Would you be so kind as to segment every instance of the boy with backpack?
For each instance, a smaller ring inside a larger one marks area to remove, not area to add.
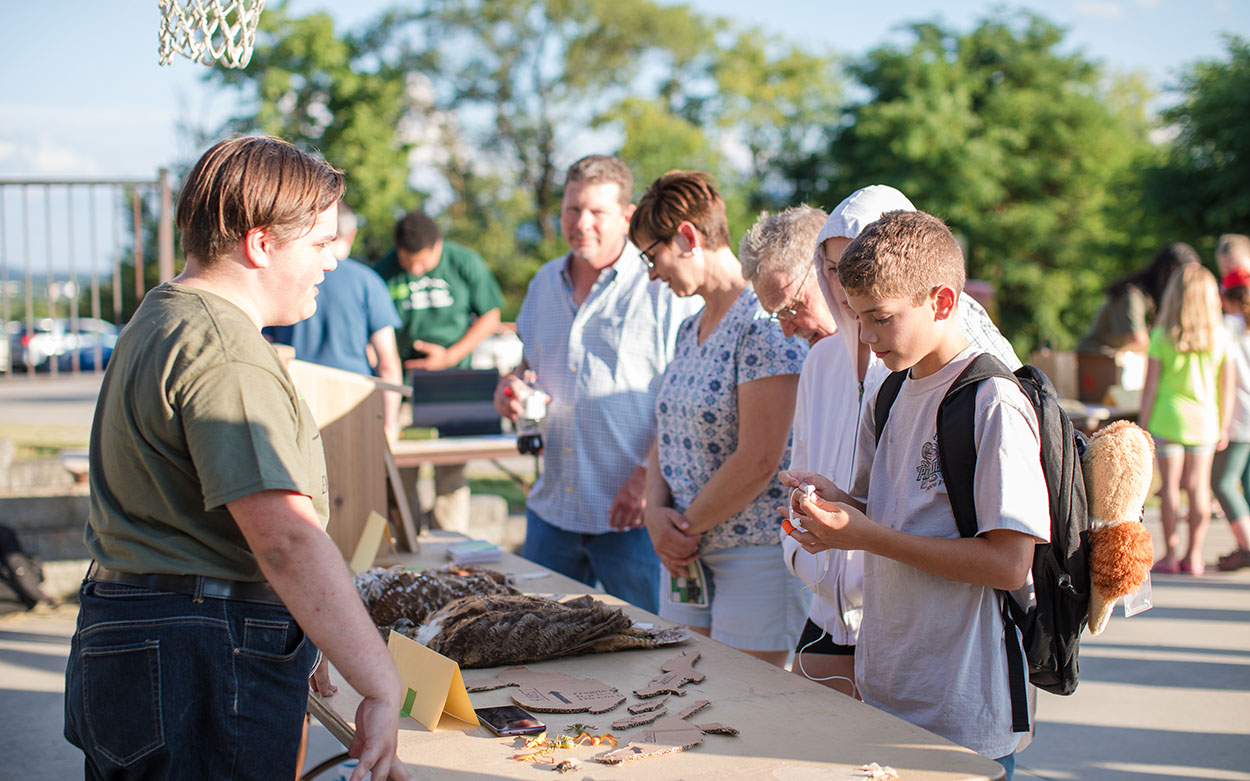
[[[970,484],[976,519],[975,536],[961,536],[939,456],[939,409],[950,387],[981,351],[968,345],[959,324],[957,302],[965,280],[963,253],[943,222],[925,213],[894,211],[867,227],[846,249],[838,265],[839,279],[860,322],[861,338],[893,373],[908,370],[881,430],[877,431],[876,398],[870,399],[860,420],[853,481],[848,493],[814,472],[783,472],[781,481],[790,486],[815,485],[814,497],[797,496],[793,506],[802,527],[791,534],[809,553],[834,548],[866,551],[864,612],[856,655],[856,678],[864,701],[1003,763],[1010,780],[1020,739],[1008,678],[1024,679],[1024,661],[1017,653],[1009,663],[1001,589],[1027,610],[1033,598],[1031,573],[1035,544],[1048,542],[1051,526],[1047,485],[1042,469],[1038,423],[1033,404],[1007,371],[976,384],[973,411],[974,465],[958,477]]]

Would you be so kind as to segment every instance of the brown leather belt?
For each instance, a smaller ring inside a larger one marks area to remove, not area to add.
[[[278,605],[284,605],[283,601],[266,581],[240,581],[192,575],[130,573],[111,570],[94,561],[88,572],[87,579],[102,582],[115,583],[161,591],[185,594],[197,598],[211,598],[236,600]]]

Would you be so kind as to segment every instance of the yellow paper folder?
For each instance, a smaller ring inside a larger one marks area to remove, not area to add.
[[[388,646],[406,690],[401,715],[410,716],[433,732],[444,713],[476,726],[479,723],[464,685],[460,669],[455,661],[435,652],[393,630],[389,637]]]

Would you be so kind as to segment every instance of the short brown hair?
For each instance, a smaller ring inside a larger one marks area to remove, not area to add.
[[[583,157],[576,162],[568,169],[565,182],[566,189],[574,183],[595,184],[615,183],[619,185],[620,192],[618,198],[622,211],[632,203],[634,182],[632,173],[625,163],[614,157],[596,154]]]
[[[270,230],[279,242],[286,242],[311,229],[318,215],[338,201],[344,192],[344,174],[321,160],[299,150],[287,141],[271,137],[242,137],[219,142],[203,154],[185,179],[177,201],[176,224],[180,232],[184,254],[206,265],[229,253],[250,230],[264,228]]]
[[[630,239],[637,245],[641,236],[663,241],[671,240],[677,233],[678,225],[684,221],[690,222],[704,235],[708,249],[716,250],[730,245],[725,205],[709,174],[699,171],[673,170],[656,179],[644,193],[630,221]]]
[[[868,225],[845,250],[838,264],[839,281],[848,293],[887,297],[908,297],[917,306],[939,285],[950,285],[957,293],[962,292],[966,274],[962,251],[947,226],[939,219],[923,211],[887,211],[876,221]]]

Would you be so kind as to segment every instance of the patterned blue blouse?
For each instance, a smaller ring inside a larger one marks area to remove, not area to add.
[[[713,474],[737,448],[739,416],[737,386],[757,379],[786,374],[799,374],[809,347],[803,339],[785,337],[779,327],[760,307],[753,288],[745,289],[703,344],[698,344],[698,329],[702,311],[683,321],[678,331],[674,358],[666,370],[657,401],[659,464],[672,493],[675,508],[684,512]],[[699,550],[704,553],[745,545],[777,544],[779,521],[774,509],[784,502],[785,490],[774,478],[754,501],[737,514],[704,533]],[[789,440],[777,467],[789,463]]]

